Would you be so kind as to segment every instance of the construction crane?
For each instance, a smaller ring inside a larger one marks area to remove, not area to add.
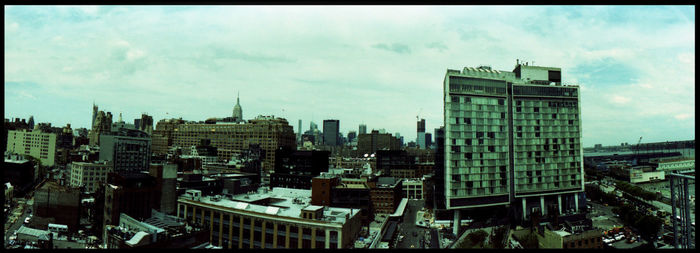
[[[642,138],[643,137],[640,137],[636,146],[634,156],[635,161],[635,165],[638,165],[639,161],[638,163],[638,158],[639,148]]]

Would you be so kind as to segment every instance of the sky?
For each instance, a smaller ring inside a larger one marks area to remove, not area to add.
[[[306,132],[312,119],[321,129],[323,119],[339,119],[341,133],[358,130],[358,124],[365,123],[369,129],[384,129],[390,133],[399,132],[406,142],[416,139],[416,116],[425,119],[428,133],[443,125],[443,82],[446,70],[488,65],[497,70],[512,71],[517,59],[539,66],[561,67],[563,84],[575,84],[581,86],[582,141],[584,146],[631,144],[643,137],[643,143],[695,139],[695,10],[693,6],[5,6],[5,97],[4,102],[5,118],[34,118],[36,122],[50,122],[53,126],[90,127],[93,101],[102,110],[112,112],[116,121],[121,113],[125,122],[131,123],[143,113],[153,116],[154,122],[166,118],[181,118],[194,121],[231,116],[239,92],[244,119],[251,119],[261,114],[286,118],[297,132],[299,118]]]

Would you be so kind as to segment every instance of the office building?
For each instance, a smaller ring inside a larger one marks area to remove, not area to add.
[[[419,148],[424,149],[426,148],[425,123],[425,119],[419,119],[421,120],[417,121],[417,135],[416,144],[417,144]]]
[[[335,146],[339,145],[340,141],[339,126],[339,120],[324,120],[323,123],[323,144],[329,146]]]
[[[173,146],[173,134],[178,125],[186,123],[181,119],[161,119],[157,124],[152,136],[152,150],[153,154],[159,155],[163,155],[168,153],[169,148]]]
[[[177,125],[173,132],[173,146],[188,148],[200,144],[201,139],[207,139],[211,141],[211,145],[217,149],[218,157],[221,160],[228,161],[234,154],[238,154],[249,148],[249,144],[259,144],[261,149],[265,151],[265,155],[262,166],[265,174],[267,174],[274,169],[275,151],[282,146],[286,146],[295,149],[296,147],[295,135],[292,128],[285,119],[272,116],[259,116],[243,124],[228,123],[204,124],[198,124],[190,123]]]
[[[100,147],[99,160],[104,161],[112,161],[114,172],[131,171],[131,172],[144,171],[148,170],[150,165],[151,153],[151,140],[147,133],[137,130],[122,128],[118,132],[104,133],[100,135]]]
[[[559,210],[578,209],[580,195],[583,191],[583,182],[579,87],[561,84],[561,68],[532,66],[518,63],[512,72],[492,70],[487,65],[476,68],[465,67],[463,71],[448,69],[444,81],[445,164],[444,185],[447,209],[454,210],[454,218],[458,221],[462,209],[511,205],[517,205],[516,211],[522,219],[527,219],[532,212],[546,213],[551,204]]]
[[[40,160],[43,166],[54,166],[57,146],[57,134],[55,133],[43,132],[35,126],[35,130],[28,130],[24,129],[18,130],[9,130],[7,137],[7,151],[27,156],[31,156]]]
[[[120,172],[118,173],[109,173],[107,183],[104,190],[103,228],[107,228],[107,225],[118,225],[120,216],[123,213],[135,219],[147,219],[151,217],[152,209],[160,209],[161,190],[158,186],[156,178],[145,173],[135,172]]]
[[[359,127],[358,134],[366,134],[367,132],[367,126],[364,124],[360,124]]]
[[[390,134],[380,134],[378,130],[373,130],[371,134],[360,134],[358,137],[358,144],[357,146],[358,154],[362,155],[367,154],[372,154],[380,150],[400,150],[400,144],[398,138],[394,137]]]
[[[357,237],[361,229],[358,209],[351,209],[309,205],[308,200],[311,196],[311,190],[306,190],[282,188],[274,188],[270,191],[265,190],[254,194],[241,194],[228,197],[214,196],[202,196],[200,191],[190,190],[178,199],[177,217],[192,223],[201,224],[211,230],[210,244],[226,249],[280,248],[293,249],[332,249],[349,248]]]
[[[311,189],[313,178],[328,170],[330,151],[295,151],[281,146],[276,152],[275,167],[275,172],[271,174],[270,183],[270,187],[277,187],[303,189]]]
[[[70,172],[70,178],[69,183],[71,187],[79,188],[84,186],[84,191],[94,193],[103,184],[107,182],[107,174],[113,171],[113,165],[107,161],[100,161],[98,162],[73,162],[69,164]]]
[[[402,198],[402,179],[397,179],[393,177],[378,177],[376,182],[372,183],[370,192],[370,196],[373,212],[388,214],[393,214],[398,206]]]
[[[35,192],[35,196],[33,208],[35,216],[45,218],[52,218],[53,223],[67,225],[69,231],[73,233],[79,231],[80,217],[80,192],[78,188],[73,188],[59,185],[59,184],[53,181],[47,181]],[[48,224],[40,224],[44,225]]]
[[[158,210],[166,214],[174,214],[176,206],[177,198],[176,190],[177,180],[177,164],[150,164],[149,174],[155,178],[158,186],[162,194],[160,200],[160,204]]]

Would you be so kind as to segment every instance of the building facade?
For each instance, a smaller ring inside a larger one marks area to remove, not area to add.
[[[193,189],[178,199],[177,217],[209,228],[211,232],[210,241],[212,245],[222,247],[226,249],[281,248],[290,249],[333,249],[348,248],[358,235],[361,227],[358,214],[359,210],[342,208],[335,208],[310,205],[303,200],[310,198],[311,190],[305,190],[281,188],[273,188],[272,192],[237,195],[230,198],[225,198],[214,196],[201,196],[201,193]]]
[[[18,130],[9,130],[7,138],[7,151],[27,156],[31,156],[40,160],[43,166],[54,166],[57,146],[57,133],[51,133],[43,132],[35,128],[36,129],[31,131],[26,129]]]
[[[416,143],[420,149],[425,149],[426,147],[426,140],[425,123],[425,119],[419,119],[421,120],[417,121],[417,136]]]
[[[42,185],[35,193],[35,198],[33,207],[35,215],[39,217],[53,218],[54,222],[52,223],[67,225],[69,231],[76,232],[79,230],[80,218],[80,192],[78,188],[67,187],[59,185],[55,182],[49,181]]]
[[[202,139],[207,139],[211,141],[211,146],[216,147],[219,159],[227,161],[235,154],[239,154],[246,149],[252,144],[259,144],[265,155],[262,166],[265,173],[268,173],[274,169],[274,161],[277,148],[284,146],[296,149],[295,135],[292,128],[285,119],[270,117],[260,116],[255,119],[250,120],[244,124],[221,123],[217,124],[182,124],[177,126],[173,131],[173,146],[188,147],[199,145]]]
[[[372,154],[377,152],[377,150],[400,150],[400,142],[398,138],[394,137],[390,134],[380,134],[378,130],[373,130],[371,134],[360,134],[358,137],[358,144],[357,146],[358,154]]]
[[[152,135],[152,152],[157,155],[162,155],[168,153],[169,148],[173,146],[173,134],[178,125],[186,123],[181,119],[162,119],[157,123]]]
[[[126,129],[122,129],[118,132],[113,132],[109,134],[102,134],[100,137],[100,148],[99,159],[103,161],[111,161],[113,165],[113,172],[129,171],[131,172],[140,171],[144,171],[149,169],[151,156],[151,139],[147,133],[138,130]]]
[[[323,144],[326,145],[331,146],[335,146],[340,144],[339,124],[339,120],[324,120],[323,123]]]
[[[446,198],[446,208],[453,210],[514,204],[520,205],[522,209],[517,210],[524,220],[532,212],[546,213],[545,203],[557,205],[560,212],[570,206],[578,207],[578,197],[583,191],[583,180],[579,86],[561,85],[561,68],[531,66],[518,63],[512,72],[492,70],[485,66],[476,68],[466,67],[461,71],[448,69],[444,80],[445,162],[444,187]],[[455,219],[459,218],[459,212],[455,211]]]
[[[275,167],[275,172],[271,174],[270,183],[270,187],[279,187],[301,189],[311,189],[313,178],[319,175],[323,172],[327,172],[329,167],[329,158],[330,152],[326,151],[294,151],[284,147],[280,147],[276,152]]]
[[[70,163],[70,185],[77,188],[81,187],[85,187],[84,190],[88,192],[96,192],[96,191],[100,185],[106,183],[108,173],[113,172],[113,165],[107,161],[101,161],[99,162],[74,162]]]

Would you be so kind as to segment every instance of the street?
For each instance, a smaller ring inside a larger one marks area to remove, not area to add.
[[[13,236],[14,232],[18,230],[22,226],[25,219],[30,216],[29,209],[32,208],[33,202],[33,198],[28,201],[22,198],[17,198],[16,205],[11,212],[10,216],[7,221],[5,225],[5,237],[4,244],[6,249],[8,248],[11,236]]]
[[[409,200],[407,204],[405,212],[403,216],[403,222],[399,224],[397,239],[403,236],[403,240],[398,241],[396,248],[429,248],[430,237],[429,232],[430,230],[426,228],[416,226],[416,216],[420,210],[424,207],[424,200]]]

